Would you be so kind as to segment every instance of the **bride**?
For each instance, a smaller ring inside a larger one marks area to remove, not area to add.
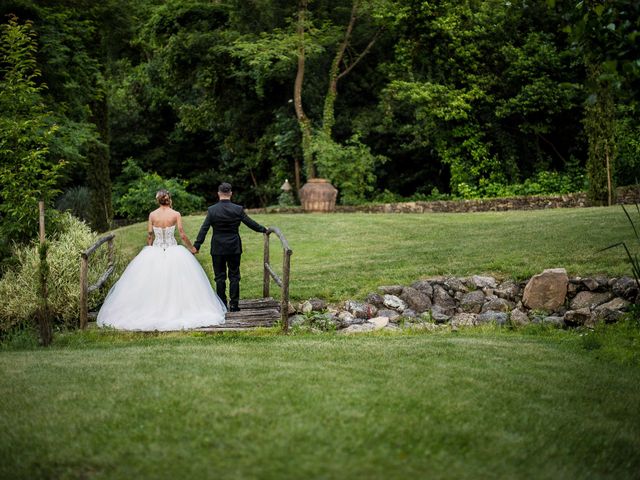
[[[171,197],[167,190],[159,190],[155,197],[160,207],[149,214],[147,244],[126,268],[121,277],[108,294],[97,318],[97,324],[123,330],[152,331],[170,331],[224,324],[226,308],[220,298],[215,294],[203,269],[192,254],[196,251],[185,234],[180,213],[172,209]],[[186,248],[178,245],[174,236],[176,225]]]

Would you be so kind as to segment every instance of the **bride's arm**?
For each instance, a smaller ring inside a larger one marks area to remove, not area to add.
[[[182,222],[181,216],[178,212],[177,217],[177,225],[179,232],[181,238],[186,247],[191,253],[195,253],[197,251],[196,250],[191,243],[186,234],[184,230]]]
[[[152,222],[151,217],[151,215],[149,215],[148,224],[148,229],[147,227],[148,232],[147,239],[147,244],[148,246],[152,246],[154,239],[154,234]]]

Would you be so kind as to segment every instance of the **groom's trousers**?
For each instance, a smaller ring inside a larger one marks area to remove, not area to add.
[[[217,294],[225,304],[231,308],[238,307],[240,287],[240,268],[241,254],[230,254],[226,255],[212,255],[214,275]],[[226,287],[227,276],[229,279],[229,304],[227,304]]]

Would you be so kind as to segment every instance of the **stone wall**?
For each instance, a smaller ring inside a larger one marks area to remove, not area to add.
[[[524,196],[507,198],[461,200],[424,201],[350,206],[340,205],[336,206],[336,212],[343,213],[359,212],[364,213],[422,213],[445,212],[453,213],[468,212],[547,209],[552,208],[573,208],[590,206],[585,192],[551,196]],[[617,204],[629,204],[640,203],[640,185],[617,188]],[[248,209],[248,213],[303,213],[301,207],[272,207],[267,209]]]
[[[322,329],[335,328],[345,334],[382,329],[429,329],[469,327],[490,323],[520,326],[532,323],[548,324],[559,327],[593,327],[599,322],[611,323],[619,320],[638,296],[638,286],[634,280],[628,277],[617,278],[595,277],[584,278],[578,277],[569,278],[565,270],[559,268],[546,270],[525,282],[520,283],[509,280],[499,282],[493,277],[476,275],[469,277],[436,277],[417,281],[410,285],[382,286],[362,300],[349,300],[339,305],[328,305],[320,299],[312,299],[302,303],[292,310],[291,325]]]

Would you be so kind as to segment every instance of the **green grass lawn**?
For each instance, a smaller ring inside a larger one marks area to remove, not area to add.
[[[411,283],[418,279],[440,274],[463,276],[469,274],[491,274],[500,277],[524,279],[547,268],[564,267],[572,275],[608,274],[612,277],[631,273],[622,248],[598,253],[598,249],[620,241],[634,242],[633,231],[620,207],[605,208],[564,209],[457,214],[290,214],[252,215],[261,224],[281,227],[293,250],[291,296],[297,301],[319,296],[332,302],[352,297],[361,298],[381,285]],[[242,266],[242,298],[256,298],[262,295],[262,236],[242,226],[241,232],[245,250]],[[146,224],[137,224],[117,230],[118,251],[122,261],[127,262],[140,250],[146,239]],[[185,217],[185,228],[193,242],[204,216]],[[208,247],[210,234],[198,257],[211,279],[212,270]],[[272,264],[281,265],[281,255],[277,238],[272,236]]]
[[[613,362],[581,347],[578,335],[563,331],[542,335],[489,330],[481,332],[350,337],[332,335],[296,336],[224,334],[209,337],[195,334],[137,335],[94,331],[57,335],[53,348],[0,352],[0,478],[25,479],[53,478],[114,479],[152,478],[273,479],[335,478],[345,479],[470,478],[637,479],[640,468],[640,368],[637,363]]]
[[[23,479],[56,478],[108,479],[159,478],[265,479],[546,478],[638,478],[640,463],[640,336],[636,323],[600,328],[588,336],[576,331],[481,329],[436,333],[376,333],[351,338],[334,334],[281,336],[276,329],[240,334],[131,334],[97,330],[56,334],[51,349],[38,349],[19,336],[0,345],[0,478]],[[255,215],[260,223],[281,227],[294,250],[292,294],[295,300],[318,296],[333,300],[362,296],[382,284],[406,283],[435,274],[491,274],[522,279],[545,268],[563,266],[572,274],[626,274],[629,270],[622,251],[595,252],[601,247],[632,238],[632,231],[619,207],[585,209],[473,214],[391,215]],[[262,235],[244,230],[243,298],[261,295]],[[145,243],[144,223],[117,230],[118,256],[123,267]],[[184,219],[192,240],[203,217]],[[198,258],[211,276],[210,258],[205,247]]]

